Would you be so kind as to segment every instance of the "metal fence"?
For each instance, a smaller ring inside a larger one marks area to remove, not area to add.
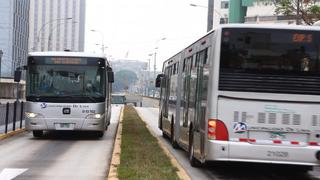
[[[9,103],[9,102],[5,104],[0,104],[0,134],[9,132],[10,131],[14,131],[17,129],[25,127],[24,118],[25,120],[25,103],[22,101],[18,102],[16,101],[13,103]]]

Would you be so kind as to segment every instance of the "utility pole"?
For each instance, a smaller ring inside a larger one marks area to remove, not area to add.
[[[4,51],[0,50],[0,87],[1,87],[1,65],[2,61],[3,52]],[[0,98],[2,96],[1,89],[1,88],[0,89]]]
[[[208,0],[208,7],[207,22],[207,32],[208,32],[213,29],[213,18],[214,4],[214,0]]]
[[[301,24],[300,19],[300,0],[297,0],[297,6],[296,19],[296,24],[299,25]]]
[[[153,82],[155,80],[156,76],[156,54],[157,54],[155,50],[154,57],[154,71]],[[153,91],[153,97],[155,97],[155,88]]]
[[[3,52],[4,51],[0,50],[0,81],[1,79],[1,64],[2,60]]]

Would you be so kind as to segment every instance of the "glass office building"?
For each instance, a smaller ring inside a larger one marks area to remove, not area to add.
[[[29,22],[29,0],[0,0],[0,15],[1,19],[0,24],[0,48],[3,52],[3,55],[1,59],[1,64],[0,68],[1,72],[1,78],[13,78],[14,74],[14,70],[18,67],[25,64],[28,51],[28,44]]]
[[[30,0],[30,12],[29,16],[30,22],[29,45],[29,51],[62,51],[66,50],[75,51],[84,51],[85,25],[85,0]]]

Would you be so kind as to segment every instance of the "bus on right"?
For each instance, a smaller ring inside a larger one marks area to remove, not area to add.
[[[278,25],[229,24],[220,26],[181,51],[164,62],[162,74],[158,74],[155,85],[161,89],[160,102],[159,128],[163,131],[163,136],[170,139],[173,147],[179,147],[188,152],[191,165],[197,166],[209,161],[225,161],[263,163],[289,165],[302,171],[306,171],[319,164],[320,160],[320,40],[320,28],[308,26]]]

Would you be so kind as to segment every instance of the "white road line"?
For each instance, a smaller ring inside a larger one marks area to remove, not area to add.
[[[10,180],[14,178],[28,170],[29,169],[25,169],[11,168],[5,168],[5,170],[4,168],[0,174],[0,180]]]

